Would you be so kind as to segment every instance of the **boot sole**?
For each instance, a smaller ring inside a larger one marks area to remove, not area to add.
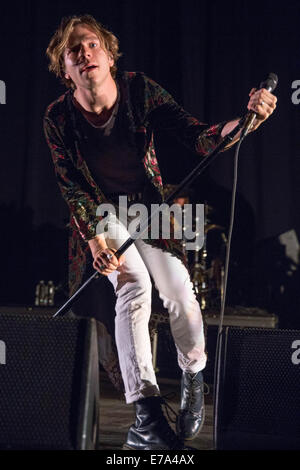
[[[127,446],[129,445],[124,444],[122,448],[124,450],[138,450],[133,447]]]
[[[170,449],[158,447],[150,449],[138,449],[130,446],[126,444],[124,444],[122,448],[122,450],[137,450],[135,451],[142,450],[155,450],[153,451],[162,450],[172,450]]]

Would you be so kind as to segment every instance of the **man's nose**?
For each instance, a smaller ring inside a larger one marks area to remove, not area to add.
[[[91,57],[91,52],[87,45],[82,44],[80,48],[79,55],[81,57],[87,58]]]

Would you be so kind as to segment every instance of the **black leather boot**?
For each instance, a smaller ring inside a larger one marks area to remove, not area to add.
[[[170,426],[162,410],[161,405],[164,401],[160,396],[153,396],[138,400],[135,404],[136,420],[135,424],[131,426],[128,432],[126,443],[123,445],[123,449],[136,450],[183,450],[184,448],[183,442],[177,436]]]
[[[184,372],[183,371],[181,383],[181,402],[179,414],[176,421],[176,430],[179,437],[184,440],[193,440],[200,432],[204,422],[204,385],[202,372],[201,371],[195,374]]]

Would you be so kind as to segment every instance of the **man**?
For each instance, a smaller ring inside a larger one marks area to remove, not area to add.
[[[101,218],[96,215],[97,207],[105,202],[116,204],[120,195],[126,195],[128,200],[148,204],[162,202],[163,188],[153,142],[153,132],[156,128],[169,130],[193,151],[202,156],[217,145],[236,125],[237,121],[208,126],[200,123],[183,110],[164,89],[141,73],[116,74],[116,62],[119,56],[117,38],[89,15],[63,20],[46,50],[50,60],[50,69],[63,79],[69,90],[48,107],[44,120],[45,134],[51,151],[60,188],[71,212],[71,225],[90,249],[93,259],[93,267],[109,279],[115,290],[116,304],[115,335],[126,401],[135,405],[136,423],[130,427],[124,448],[142,450],[167,449],[182,449],[182,440],[194,438],[202,428],[204,411],[202,371],[206,363],[202,317],[187,270],[183,262],[182,248],[177,239],[138,239],[118,260],[113,254],[129,236],[126,226],[114,215],[106,219],[106,231],[96,229]],[[151,283],[149,273],[153,279],[170,317],[170,324],[178,354],[178,363],[182,370],[182,397],[176,435],[168,424],[161,408],[162,401],[153,368],[148,325],[151,312]],[[251,89],[248,109],[258,113],[252,129],[256,128],[275,110],[276,98],[265,89],[257,91]],[[82,260],[82,249],[79,256],[73,252],[77,266]],[[111,235],[114,228],[118,228],[116,237]],[[82,269],[76,280],[82,275]]]

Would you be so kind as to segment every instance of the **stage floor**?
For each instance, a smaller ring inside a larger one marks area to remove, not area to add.
[[[125,442],[128,429],[134,421],[133,405],[126,405],[124,400],[112,385],[105,373],[101,371],[100,374],[100,425],[99,450],[121,450],[124,442]],[[187,441],[186,444],[198,450],[213,450],[213,420],[212,391],[210,387],[210,392],[205,397],[205,420],[201,433],[192,441]],[[165,379],[157,379],[163,396],[169,393],[175,394],[167,401],[177,413],[180,399],[180,382],[175,380]],[[170,424],[174,429],[174,424]]]

